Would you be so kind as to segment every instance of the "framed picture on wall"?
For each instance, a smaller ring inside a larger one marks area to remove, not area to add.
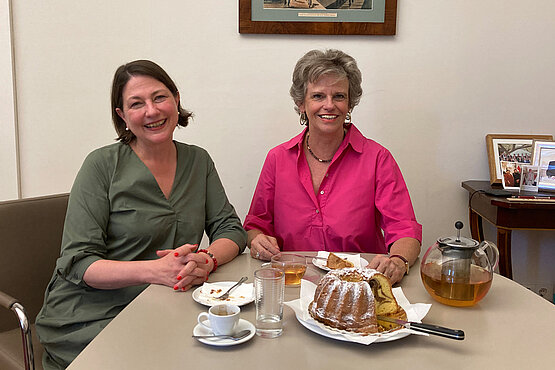
[[[396,31],[397,5],[397,0],[239,0],[239,33],[270,34],[309,34],[342,35],[395,35]]]
[[[490,184],[503,185],[503,173],[501,165],[501,161],[514,163],[514,167],[532,163],[533,146],[534,140],[543,141],[553,141],[553,135],[526,135],[504,134],[489,134],[485,136],[488,155],[490,178]]]

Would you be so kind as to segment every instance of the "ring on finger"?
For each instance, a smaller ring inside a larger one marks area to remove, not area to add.
[[[258,259],[260,255],[260,252],[258,251],[255,256],[256,259]]]

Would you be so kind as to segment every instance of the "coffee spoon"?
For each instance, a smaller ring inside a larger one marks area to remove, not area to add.
[[[207,338],[230,339],[235,340],[239,340],[244,338],[248,336],[251,332],[251,330],[247,329],[232,335],[193,335],[192,337],[197,339],[202,338],[204,339]]]

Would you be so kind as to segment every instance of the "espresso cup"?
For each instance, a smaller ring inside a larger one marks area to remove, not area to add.
[[[216,335],[230,335],[234,334],[237,325],[239,321],[240,311],[240,307],[228,304],[219,304],[211,307],[207,312],[203,312],[199,314],[197,320],[199,324],[212,332]]]

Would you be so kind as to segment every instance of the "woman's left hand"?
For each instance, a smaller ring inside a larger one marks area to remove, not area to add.
[[[405,265],[401,259],[397,258],[391,258],[387,255],[380,254],[375,256],[369,264],[368,267],[377,270],[390,279],[392,285],[401,280],[405,274],[406,270]]]

